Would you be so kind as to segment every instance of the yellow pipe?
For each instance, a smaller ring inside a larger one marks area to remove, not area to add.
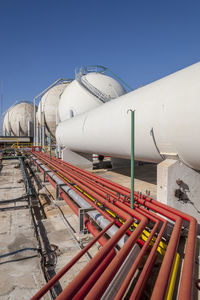
[[[157,249],[157,250],[161,255],[165,255],[165,249],[167,249],[167,245],[161,241],[160,241],[159,245]],[[95,199],[81,189],[76,185],[74,185],[75,188],[85,195],[91,200],[94,202],[95,202]],[[150,234],[145,228],[144,230],[140,237],[142,238],[142,240],[146,241]],[[114,213],[107,209],[106,210],[111,216],[115,218],[117,216]],[[61,176],[63,178],[69,182],[72,182],[64,176],[59,172],[56,173]],[[156,237],[153,237],[151,243],[150,241],[150,246],[154,246],[153,245],[156,239]],[[120,217],[119,220],[123,225],[124,223],[124,222]],[[133,223],[133,226],[136,228],[138,225],[139,224]],[[97,205],[99,206],[102,204],[98,202],[97,201]],[[50,167],[51,169],[51,166]]]
[[[116,218],[116,215],[109,210],[107,208],[106,210],[109,214],[115,218]]]
[[[174,288],[176,280],[177,273],[179,264],[180,256],[177,252],[175,259],[174,265],[171,273],[170,281],[168,287],[167,294],[166,292],[165,300],[171,300],[173,296]]]

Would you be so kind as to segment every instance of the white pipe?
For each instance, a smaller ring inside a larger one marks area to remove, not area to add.
[[[176,155],[185,163],[189,166],[200,171],[200,74],[200,62],[191,66],[120,97],[104,104],[101,106],[59,124],[56,131],[56,138],[59,145],[66,146],[70,149],[78,152],[93,153],[98,153],[115,157],[130,158],[130,134],[131,114],[126,112],[130,109],[135,110],[135,159],[143,161],[158,162],[162,160],[161,156]]]
[[[124,261],[106,290],[101,298],[101,300],[107,300],[114,299],[116,295],[124,281],[130,270],[132,266],[140,252],[141,249],[140,248],[138,244],[135,244]],[[132,277],[136,277],[137,272],[135,272],[136,274]]]

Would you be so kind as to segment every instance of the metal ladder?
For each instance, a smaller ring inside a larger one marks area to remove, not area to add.
[[[92,94],[92,95],[96,97],[101,101],[104,103],[110,101],[108,100],[112,99],[111,97],[102,92],[91,84],[92,83],[89,83],[85,76],[86,75],[91,72],[93,71],[94,73],[94,70],[90,70],[85,67],[81,67],[78,71],[76,69],[75,76],[76,80],[80,83],[79,84]],[[102,71],[101,73],[103,73]]]

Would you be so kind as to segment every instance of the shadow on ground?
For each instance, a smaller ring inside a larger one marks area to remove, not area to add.
[[[137,166],[135,166],[135,178],[152,184],[156,184],[157,178],[157,164],[149,163],[144,163]],[[112,172],[131,177],[131,169],[126,167],[127,168],[123,168],[113,169]]]

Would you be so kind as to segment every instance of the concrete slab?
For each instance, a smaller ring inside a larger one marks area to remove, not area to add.
[[[155,164],[147,163],[149,164],[144,164],[136,165],[135,168],[135,180],[134,178],[135,191],[138,191],[144,193],[142,194],[146,194],[146,190],[150,191],[150,196],[155,199],[157,199],[157,187],[156,183],[157,165]],[[121,168],[110,170],[96,170],[86,169],[100,176],[108,179],[114,182],[121,184],[121,185],[126,187],[131,188],[131,171],[130,167],[124,167],[126,168]]]
[[[200,191],[200,174],[196,171],[188,167],[181,162],[177,160],[171,159],[167,159],[158,164],[157,185],[157,192],[160,203],[161,202],[168,205],[187,213],[191,215],[197,219],[198,223],[200,223],[200,207],[199,203]]]
[[[0,257],[0,266],[1,270],[0,275],[0,300],[29,299],[44,283],[44,279],[40,267],[40,259],[37,251],[31,250],[27,250],[25,251],[16,253],[16,254],[4,257]],[[14,251],[26,248],[37,248],[37,242],[32,228],[30,215],[28,209],[19,209],[21,210],[0,211],[0,255],[8,254]],[[18,166],[18,160],[8,160],[3,162],[3,167],[0,176],[0,201],[12,199],[23,196],[25,192],[21,170]],[[0,207],[6,207],[4,206],[14,207],[13,203],[12,204],[0,205]],[[16,206],[21,205],[27,202],[16,203]],[[47,295],[44,299],[50,299]]]

